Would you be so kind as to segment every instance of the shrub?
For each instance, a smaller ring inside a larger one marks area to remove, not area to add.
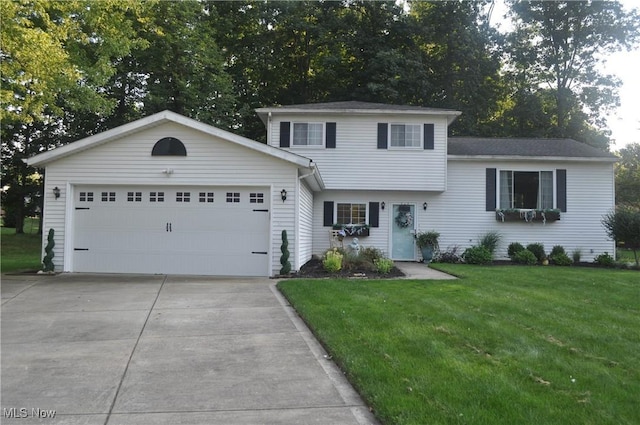
[[[490,251],[485,247],[477,245],[466,249],[463,254],[462,257],[466,263],[471,264],[475,264],[484,265],[492,263],[492,255]]]
[[[462,263],[462,258],[458,253],[460,249],[458,245],[453,245],[455,246],[449,247],[444,251],[440,251],[438,255],[434,259],[435,262],[446,263]]]
[[[525,247],[521,244],[517,242],[512,242],[508,247],[508,254],[509,258],[513,261],[516,254],[521,251],[525,250]]]
[[[341,270],[342,266],[342,261],[344,256],[338,250],[334,248],[334,249],[329,251],[325,254],[325,258],[323,261],[323,265],[325,270],[331,273],[335,273]]]
[[[377,272],[383,274],[387,274],[391,271],[394,266],[394,264],[393,260],[386,258],[379,258],[374,260],[375,267]]]
[[[572,258],[574,263],[578,263],[582,260],[581,259],[582,252],[580,248],[577,248],[572,251]]]
[[[542,262],[546,257],[546,256],[543,243],[532,243],[528,245],[527,245],[526,249],[533,253],[536,258],[538,262]]]
[[[616,210],[609,213],[603,217],[602,222],[608,236],[618,242],[624,242],[625,247],[633,250],[636,266],[640,267],[640,258],[638,252],[640,249],[640,209],[629,206],[619,206]]]
[[[552,249],[549,255],[550,259],[551,258],[560,254],[565,254],[566,256],[566,252],[564,248],[565,247],[563,247],[559,245],[555,245]]]
[[[384,253],[381,250],[374,247],[363,247],[360,251],[359,256],[374,265],[376,259],[377,260],[385,257]]]
[[[517,252],[514,257],[514,261],[520,264],[531,265],[535,265],[537,262],[537,258],[534,253],[528,250],[529,249],[524,249],[524,250]]]
[[[288,244],[287,231],[283,229],[281,235],[282,239],[282,243],[281,248],[282,255],[280,259],[281,266],[283,267],[279,270],[281,275],[286,275],[290,273],[291,269],[291,265],[288,260],[290,255],[288,248]]]
[[[615,261],[613,257],[607,252],[603,252],[605,253],[599,255],[594,259],[594,263],[595,263],[601,266],[608,267],[614,267],[615,265]]]
[[[502,239],[502,235],[499,232],[493,231],[487,233],[479,238],[479,245],[486,248],[493,256],[501,239]]]
[[[552,255],[551,254],[550,258],[553,264],[560,266],[568,266],[572,264],[573,263],[572,259],[569,258],[566,253],[562,252]]]

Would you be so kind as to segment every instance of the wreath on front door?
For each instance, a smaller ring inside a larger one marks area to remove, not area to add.
[[[413,222],[413,218],[411,213],[409,209],[406,209],[400,208],[399,212],[395,219],[395,221],[398,227],[402,228],[406,228],[412,226]]]

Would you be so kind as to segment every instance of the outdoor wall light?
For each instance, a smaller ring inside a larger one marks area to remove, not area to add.
[[[287,198],[287,191],[284,189],[282,189],[281,194],[281,198],[283,202],[285,202]]]
[[[424,202],[423,205],[423,210],[424,210],[426,211],[428,207],[428,203],[426,202]]]
[[[61,194],[61,190],[57,186],[53,188],[53,191],[55,199],[57,199],[59,198]]]
[[[383,202],[385,201],[381,202],[381,209],[384,210],[385,208],[385,202]]]

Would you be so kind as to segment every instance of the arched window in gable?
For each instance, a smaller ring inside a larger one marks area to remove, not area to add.
[[[184,145],[179,139],[172,137],[166,137],[159,140],[153,147],[151,155],[154,156],[186,156],[187,154],[186,149]]]

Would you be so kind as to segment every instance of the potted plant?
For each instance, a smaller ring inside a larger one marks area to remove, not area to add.
[[[423,260],[428,263],[433,259],[434,251],[439,248],[438,239],[440,235],[437,231],[431,231],[427,232],[420,232],[416,234],[416,242],[417,246],[421,249]]]

